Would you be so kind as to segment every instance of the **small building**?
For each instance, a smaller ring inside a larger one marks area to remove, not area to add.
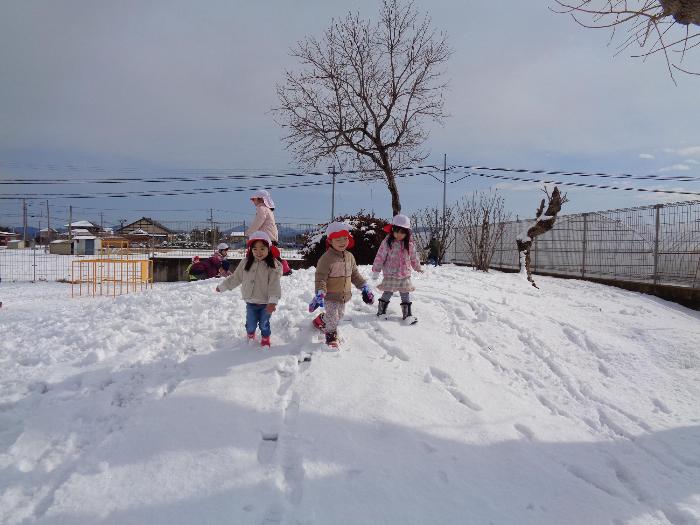
[[[73,244],[70,240],[66,239],[62,239],[60,240],[56,240],[49,243],[49,254],[66,255],[72,255],[72,250]]]
[[[9,241],[13,240],[17,240],[19,238],[19,234],[12,232],[10,232],[0,231],[0,246],[7,246],[8,242]]]
[[[101,239],[95,236],[89,235],[82,235],[73,238],[73,255],[95,255],[100,253],[101,247]]]
[[[23,249],[27,247],[27,243],[24,240],[18,239],[7,240],[7,249]]]

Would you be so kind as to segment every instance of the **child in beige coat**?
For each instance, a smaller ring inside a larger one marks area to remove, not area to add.
[[[250,237],[247,243],[247,253],[246,258],[240,262],[233,274],[228,277],[215,288],[217,292],[232,290],[241,285],[242,298],[246,303],[246,331],[249,341],[255,340],[256,329],[259,325],[261,332],[261,346],[270,346],[270,319],[281,297],[280,277],[282,273],[281,265],[276,259],[279,255],[277,248],[273,246],[269,235],[262,231],[256,231]]]

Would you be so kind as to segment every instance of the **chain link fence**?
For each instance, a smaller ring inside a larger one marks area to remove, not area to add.
[[[243,233],[251,224],[244,221],[227,223],[211,222],[166,221],[157,223],[169,229],[170,234],[144,235],[140,237],[129,235],[129,259],[147,259],[155,256],[180,258],[209,257],[219,242],[225,242],[231,246],[229,259],[240,259],[244,257],[246,240]],[[69,281],[71,277],[71,263],[76,260],[94,258],[100,255],[65,255],[49,253],[48,245],[30,243],[32,247],[16,249],[0,247],[0,281]],[[312,224],[278,223],[279,246],[282,257],[289,260],[299,259],[304,235],[308,232],[313,231],[319,226]]]
[[[700,201],[686,202],[559,216],[552,230],[534,240],[531,252],[533,271],[572,276],[700,288]],[[509,270],[519,268],[519,256],[516,245],[516,236],[527,229],[534,219],[507,222],[504,235],[495,252],[491,267]],[[459,230],[455,230],[455,240],[445,259],[450,262],[470,264],[471,258]]]

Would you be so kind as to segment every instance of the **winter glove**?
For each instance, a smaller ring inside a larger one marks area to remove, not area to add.
[[[309,312],[314,312],[318,307],[323,308],[325,305],[324,299],[325,297],[325,291],[319,290],[314,298],[309,305]]]
[[[379,280],[380,274],[379,272],[372,272],[371,277],[373,281]]]
[[[365,304],[370,304],[370,305],[374,303],[374,295],[367,284],[366,284],[361,288],[362,294],[362,298]]]

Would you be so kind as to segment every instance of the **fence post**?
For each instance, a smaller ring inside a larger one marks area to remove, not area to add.
[[[36,283],[36,247],[35,244],[32,248],[33,256],[33,280],[32,282]]]
[[[587,235],[588,217],[588,213],[583,213],[583,230],[582,251],[582,255],[581,278],[585,278],[586,267],[587,249]]]
[[[658,267],[659,245],[660,223],[660,210],[663,205],[658,204],[654,206],[655,210],[655,228],[654,251],[653,274],[653,283],[656,285],[658,282]]]

